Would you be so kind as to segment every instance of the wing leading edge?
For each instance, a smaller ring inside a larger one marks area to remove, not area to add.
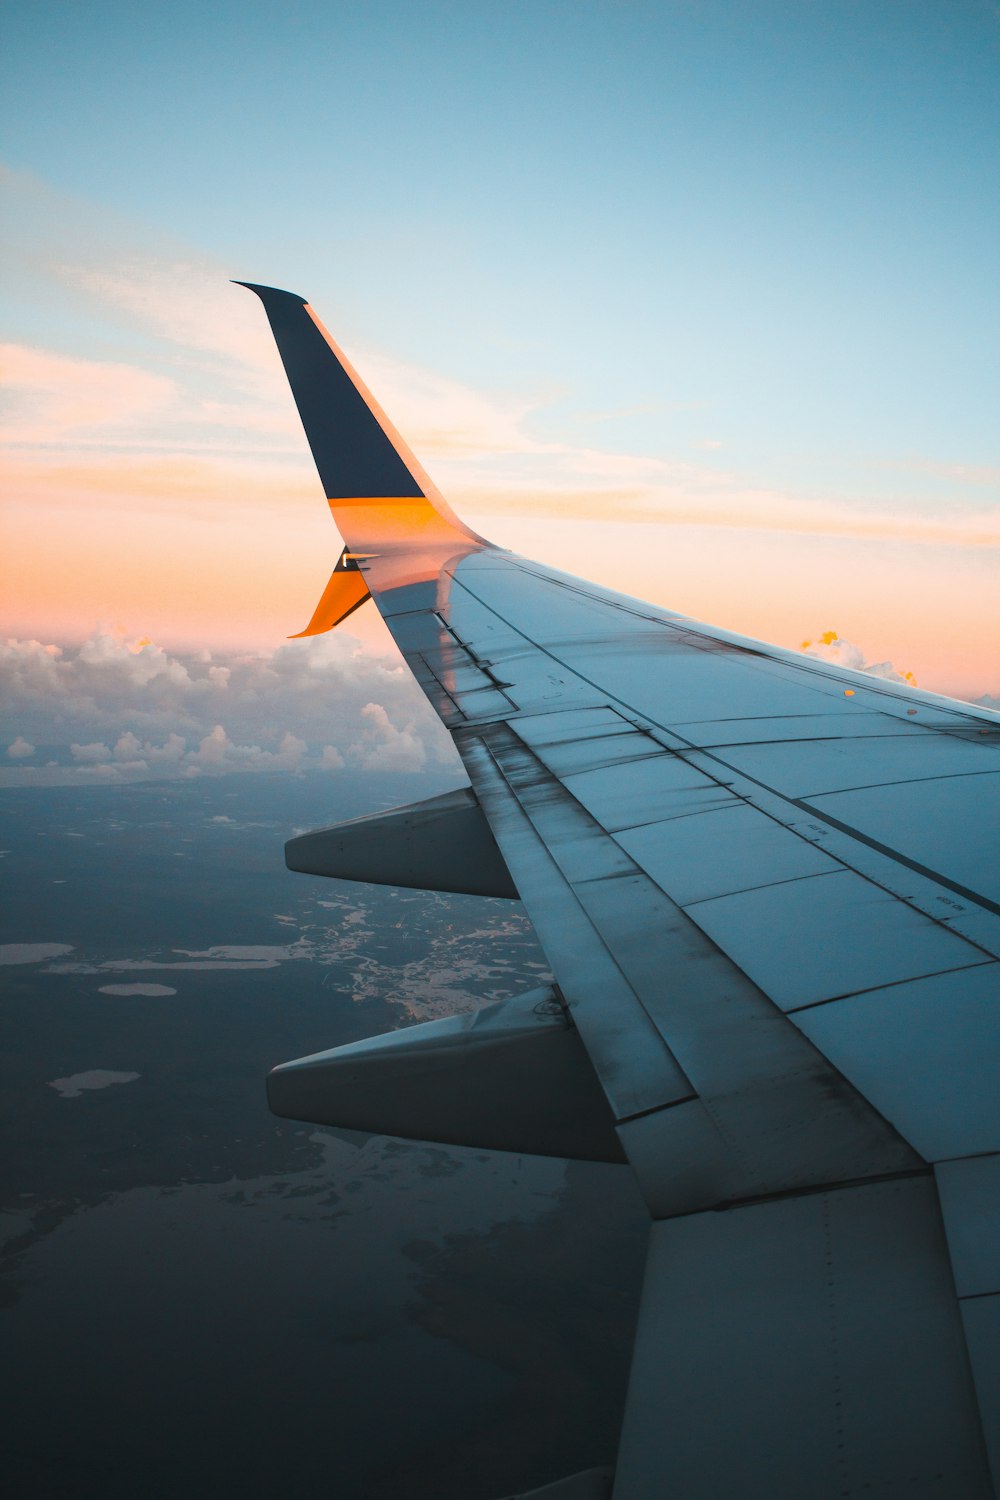
[[[614,1492],[618,1500],[671,1497],[934,1493],[989,1496],[1000,1467],[1000,1218],[995,1211],[1000,1155],[1000,863],[1000,718],[771,648],[599,589],[492,547],[455,517],[302,299],[252,286],[264,302],[331,508],[366,587],[464,759],[481,827],[525,905],[558,980],[557,1000],[584,1047],[546,1046],[552,1055],[586,1057],[653,1218],[650,1256]],[[539,1044],[495,1045],[477,1050],[474,1028],[448,1047],[517,1093],[519,1056],[544,1069]],[[415,854],[386,844],[378,860],[340,837],[337,873],[391,880]]]

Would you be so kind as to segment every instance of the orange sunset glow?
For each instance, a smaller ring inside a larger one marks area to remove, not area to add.
[[[3,379],[12,402],[4,452],[4,635],[47,642],[82,641],[103,621],[173,649],[272,652],[311,620],[343,544],[368,545],[372,536],[354,536],[348,503],[337,502],[343,536],[332,522],[275,350],[258,308],[213,262],[196,263],[181,273],[151,257],[138,278],[133,268],[88,273],[72,285],[73,305],[151,342],[157,356],[142,362],[65,354],[26,342],[3,346]],[[606,422],[576,434],[551,422],[544,397],[497,393],[365,346],[354,361],[372,388],[371,409],[386,411],[463,526],[517,552],[640,598],[788,648],[818,637],[832,622],[865,662],[888,663],[932,691],[976,699],[1000,690],[996,605],[1000,535],[994,471],[981,465],[904,463],[872,469],[871,493],[860,496],[824,482],[820,460],[807,486],[779,483],[755,464],[728,457],[723,441],[676,447],[670,436],[672,417],[652,415],[642,448],[611,442]],[[361,607],[342,625],[368,654],[396,654],[373,607]],[[408,524],[442,525],[437,513],[407,504]],[[4,188],[15,205],[23,187],[10,178]]]
[[[151,462],[144,471],[146,487],[130,494],[126,484],[103,493],[81,489],[74,502],[60,477],[56,494],[35,475],[33,484],[15,472],[3,526],[5,559],[4,634],[47,640],[80,640],[103,620],[175,647],[273,650],[309,618],[342,547],[305,452],[286,486],[270,481],[249,498],[236,465],[228,486],[221,467],[212,497],[168,499],[177,478],[172,459],[164,460],[154,500],[149,497],[157,471]],[[844,637],[862,646],[869,660],[890,659],[930,690],[973,697],[994,691],[998,670],[994,597],[998,557],[993,548],[773,529],[604,520],[540,515],[527,499],[519,516],[506,496],[501,514],[463,504],[459,490],[451,496],[464,517],[489,539],[615,589],[793,649],[835,617]],[[370,649],[393,649],[373,606],[354,612],[346,628]]]

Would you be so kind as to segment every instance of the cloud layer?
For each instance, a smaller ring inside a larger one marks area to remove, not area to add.
[[[453,764],[458,778],[462,772],[449,738],[404,666],[360,651],[351,637],[341,633],[286,644],[270,655],[169,653],[148,638],[129,639],[121,632],[104,627],[78,646],[11,640],[0,645],[0,694],[5,704],[9,738],[0,765],[0,786],[109,784],[266,771],[294,773],[308,769],[411,773]],[[912,674],[885,661],[870,664],[858,647],[829,631],[815,641],[801,643],[807,654],[892,681],[915,681]]]
[[[0,646],[0,689],[13,732],[0,773],[0,784],[106,783],[267,770],[293,772],[307,768],[417,771],[455,759],[451,743],[404,667],[360,652],[350,637],[339,635],[284,645],[270,656],[170,654],[148,639],[129,640],[119,631],[100,629],[80,646],[11,640]]]

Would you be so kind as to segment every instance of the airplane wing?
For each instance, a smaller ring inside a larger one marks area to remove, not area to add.
[[[990,1496],[1000,1473],[1000,716],[743,638],[564,575],[491,545],[457,520],[302,298],[253,285],[265,306],[345,552],[312,625],[322,630],[371,596],[462,757],[470,784],[445,798],[292,840],[287,863],[313,873],[521,897],[558,984],[509,1003],[283,1065],[268,1080],[273,1109],[304,1118],[447,1141],[630,1163],[651,1213],[650,1247],[613,1494],[616,1500],[828,1500],[835,1496]],[[551,1489],[565,1499],[608,1493],[593,1474]]]

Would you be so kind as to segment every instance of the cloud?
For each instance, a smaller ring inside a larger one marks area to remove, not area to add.
[[[168,757],[151,746],[147,747],[152,759],[162,766],[168,759],[175,759],[187,775],[238,770],[297,770],[304,765],[308,750],[308,744],[290,731],[284,732],[274,752],[255,744],[235,744],[221,724],[217,724],[199,743],[196,749],[184,753],[182,746],[178,755]],[[177,746],[178,737],[174,737],[171,749]]]
[[[300,429],[265,318],[255,297],[229,283],[219,267],[204,258],[169,261],[145,256],[131,258],[110,269],[63,263],[56,273],[66,282],[127,314],[134,324],[183,350],[188,367],[211,372],[219,386],[214,400],[204,400],[198,409],[202,420],[299,437]],[[523,421],[541,403],[522,397],[493,395],[381,351],[349,347],[345,351],[411,442],[430,452],[524,452],[547,447],[525,433]]]
[[[255,298],[244,289],[231,284],[207,257],[171,260],[144,255],[125,258],[110,269],[95,269],[79,263],[62,263],[57,272],[66,281],[85,290],[101,302],[111,303],[131,315],[134,323],[145,330],[156,333],[185,350],[195,350],[229,362],[236,370],[270,374],[274,369],[272,341]]]
[[[165,678],[177,684],[190,684],[191,679],[187,669],[179,660],[170,657],[146,636],[129,641],[123,634],[105,627],[82,644],[79,651],[79,660],[92,666],[110,669],[123,679],[136,686],[146,686],[157,678]]]
[[[120,735],[114,746],[113,753],[114,757],[117,762],[126,764],[134,762],[140,757],[142,750],[142,742],[129,730]]]
[[[501,478],[470,467],[443,486],[460,511],[472,517],[496,515],[557,519],[565,522],[614,520],[616,524],[651,523],[851,538],[896,540],[931,546],[994,548],[1000,546],[1000,512],[986,508],[943,514],[895,513],[888,509],[857,510],[836,497],[808,497],[752,485],[739,475],[647,458],[580,449],[539,474],[524,467]],[[437,465],[434,478],[444,478]]]
[[[805,654],[841,667],[863,672],[882,679],[917,686],[916,678],[911,671],[899,671],[891,662],[868,663],[861,649],[852,643],[841,638],[836,631],[830,630],[823,633],[816,641],[804,640],[800,645]]]
[[[7,756],[13,759],[20,759],[32,756],[35,752],[35,746],[28,742],[23,736],[19,735],[7,746]]]
[[[68,510],[74,519],[91,511],[168,512],[171,517],[212,514],[239,524],[248,509],[278,510],[297,500],[314,506],[319,486],[304,453],[293,457],[263,453],[253,456],[253,448],[244,448],[239,457],[214,454],[156,452],[157,444],[136,440],[143,454],[56,448],[7,452],[2,459],[3,483],[11,504],[18,502],[33,512],[48,506],[60,512],[58,524],[65,530]]]
[[[164,997],[176,995],[178,991],[173,987],[156,984],[137,983],[139,984],[104,985],[99,987],[99,993],[122,997],[140,996],[147,997]]]
[[[540,400],[521,397],[492,395],[424,368],[409,364],[379,352],[361,350],[356,356],[347,351],[380,403],[414,448],[431,455],[470,454],[489,455],[563,452],[563,445],[545,442],[531,435],[525,424],[527,419],[544,405]]]
[[[1000,490],[1000,466],[957,462],[945,462],[928,459],[914,459],[895,463],[892,467],[944,480],[949,483],[957,482],[963,485],[987,487],[995,491]]]
[[[420,771],[426,766],[427,757],[424,745],[410,726],[399,729],[392,723],[386,710],[381,704],[369,702],[361,710],[361,739],[351,747],[352,755],[366,771]]]
[[[59,957],[74,951],[73,945],[61,943],[9,943],[0,945],[0,966],[36,963],[55,957]]]
[[[102,742],[94,742],[89,744],[71,743],[69,747],[71,757],[77,762],[85,764],[93,764],[111,761],[112,753],[108,745]]]
[[[103,626],[79,646],[12,640],[0,644],[0,695],[34,742],[55,749],[59,762],[45,766],[11,765],[0,773],[0,783],[45,785],[66,782],[115,783],[158,778],[214,776],[255,770],[293,774],[309,768],[335,773],[351,767],[374,771],[419,771],[435,764],[458,764],[450,741],[407,671],[396,663],[361,653],[349,636],[290,642],[269,655],[170,653],[146,637],[130,638],[121,631]]]
[[[9,343],[0,345],[0,383],[13,418],[5,433],[5,442],[14,444],[58,442],[85,429],[106,428],[116,431],[163,414],[176,395],[174,382],[136,366],[69,357],[47,350]]]
[[[395,661],[361,653],[350,636],[342,633],[288,643],[272,653],[171,653],[146,637],[130,638],[122,631],[103,626],[80,645],[10,640],[0,644],[0,696],[22,731],[12,745],[43,745],[49,764],[34,764],[29,755],[10,756],[0,771],[0,785],[104,784],[262,772],[292,775],[308,770],[417,773],[438,767],[454,767],[456,783],[462,774],[452,742],[406,669]],[[821,659],[895,681],[913,682],[912,674],[890,662],[869,662],[860,648],[831,631],[802,647]]]
[[[84,1091],[101,1090],[113,1085],[123,1084],[138,1080],[141,1075],[135,1072],[130,1072],[101,1069],[94,1069],[51,1081],[49,1086],[57,1091],[62,1098],[76,1098],[81,1096]]]

